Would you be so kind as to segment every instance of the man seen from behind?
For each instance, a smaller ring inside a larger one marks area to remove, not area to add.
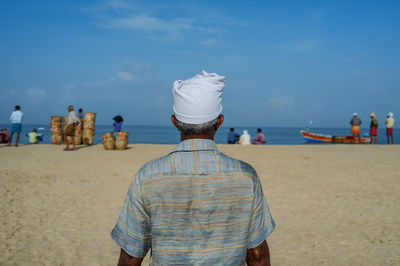
[[[22,130],[22,122],[24,114],[23,114],[19,105],[17,105],[16,107],[15,105],[14,111],[11,113],[10,120],[12,124],[11,127],[11,134],[9,138],[8,146],[11,146],[12,140],[14,133],[18,134],[17,135],[15,146],[16,146],[17,148],[20,137],[20,134]]]
[[[214,139],[215,134],[223,122],[221,97],[225,82],[225,77],[203,71],[200,75],[184,81],[175,81],[173,87],[174,113],[171,117],[172,122],[180,132],[181,142],[166,156],[153,160],[141,167],[133,179],[128,192],[118,220],[112,232],[112,238],[121,249],[118,265],[140,265],[150,248],[152,265],[245,265],[270,265],[269,250],[266,239],[274,229],[275,224],[266,201],[260,181],[253,167],[246,163],[232,158],[218,151]]]
[[[356,113],[354,113],[352,118],[350,122],[350,123],[352,127],[351,131],[353,136],[353,143],[359,143],[361,139],[360,134],[360,127],[361,123],[362,123],[360,118],[358,118],[358,114]]]

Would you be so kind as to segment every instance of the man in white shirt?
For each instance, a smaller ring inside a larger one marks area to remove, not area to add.
[[[17,137],[15,145],[17,148],[19,140],[21,131],[22,131],[22,126],[23,114],[19,105],[18,104],[15,108],[14,112],[11,113],[10,120],[12,124],[11,127],[11,134],[9,139],[8,146],[11,146],[13,134],[16,133],[17,135]]]
[[[386,126],[387,142],[389,145],[391,139],[391,143],[394,144],[393,135],[394,119],[393,117],[394,115],[391,111],[387,116],[387,118],[385,122]]]
[[[251,144],[250,139],[251,141],[251,136],[249,135],[247,130],[244,130],[242,135],[241,135],[239,140],[239,144],[243,145],[247,145]]]
[[[73,146],[72,150],[76,150],[74,138],[75,134],[75,127],[81,124],[80,120],[76,115],[74,111],[74,109],[72,105],[71,105],[69,106],[68,107],[68,112],[69,112],[67,125],[64,131],[64,143],[66,144],[66,148],[63,150],[70,150],[69,148],[68,137],[71,137],[72,144]]]

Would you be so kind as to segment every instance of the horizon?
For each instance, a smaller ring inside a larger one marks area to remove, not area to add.
[[[364,127],[369,125],[369,114],[374,111],[382,129],[388,112],[393,112],[395,120],[400,116],[400,65],[400,16],[400,1],[350,1],[321,2],[313,1],[287,1],[275,2],[255,1],[244,5],[238,1],[144,1],[110,0],[56,2],[48,0],[33,3],[25,1],[2,1],[0,15],[2,41],[0,45],[1,54],[0,67],[0,124],[9,124],[9,117],[15,105],[21,105],[25,124],[46,124],[53,113],[67,115],[67,106],[71,104],[77,109],[96,112],[99,125],[112,124],[112,117],[119,113],[131,125],[168,126],[172,112],[172,85],[174,80],[190,78],[204,70],[225,75],[227,80],[222,99],[226,127],[247,124],[251,127],[310,127],[309,121],[313,121],[312,127],[329,128],[346,128],[354,112],[358,113]]]
[[[313,128],[318,129],[349,129],[349,133],[351,128],[350,126],[346,127],[346,126],[342,127],[324,126],[325,127],[315,126],[307,126],[309,127],[301,126],[259,126],[237,125],[226,125],[222,124],[220,128],[228,129],[232,127],[236,130],[236,128],[252,128],[256,129],[258,128],[265,129],[272,128],[277,129],[275,128],[294,129],[308,129],[312,130]],[[123,127],[176,127],[172,124],[168,125],[154,125],[134,124],[123,124]],[[45,125],[50,127],[50,122],[48,123],[28,123],[22,125],[24,126],[41,126]],[[97,124],[94,126],[109,127],[113,127],[113,125],[111,124]],[[12,125],[8,123],[7,123],[0,123],[0,126],[6,126],[8,127]],[[365,129],[369,129],[369,126],[365,125],[363,125],[359,128],[365,130]],[[378,130],[383,130],[386,128],[382,127],[379,127]],[[394,129],[400,129],[400,126],[395,126]]]

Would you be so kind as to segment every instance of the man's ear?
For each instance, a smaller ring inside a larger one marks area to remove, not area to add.
[[[217,119],[216,130],[218,130],[218,129],[222,124],[224,120],[224,115],[219,115]]]
[[[171,115],[171,121],[173,125],[177,128],[178,128],[178,125],[177,120],[175,115]]]

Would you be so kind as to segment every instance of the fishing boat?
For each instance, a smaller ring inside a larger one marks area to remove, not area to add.
[[[354,141],[353,136],[334,136],[325,134],[313,133],[306,131],[302,130],[300,131],[306,142],[313,143],[354,143]],[[365,144],[370,143],[371,139],[370,137],[361,137],[360,142]]]

